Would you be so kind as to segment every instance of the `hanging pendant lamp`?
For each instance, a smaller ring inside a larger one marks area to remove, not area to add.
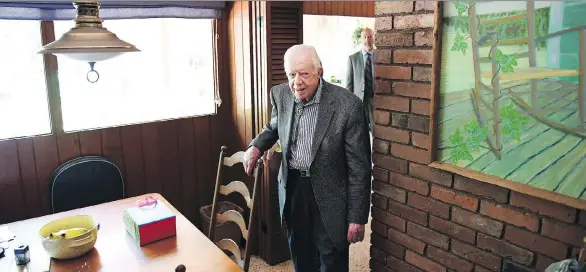
[[[96,62],[110,59],[127,52],[135,52],[140,51],[135,46],[120,39],[113,33],[102,26],[103,21],[99,16],[99,11],[100,5],[97,1],[81,0],[79,1],[74,1],[73,5],[76,9],[75,27],[62,35],[59,39],[44,46],[39,53],[44,54],[53,54],[66,56],[74,60],[85,61],[90,64],[90,70],[87,75],[88,81],[95,83],[99,78],[99,74],[93,69]],[[95,76],[95,81],[89,78]]]

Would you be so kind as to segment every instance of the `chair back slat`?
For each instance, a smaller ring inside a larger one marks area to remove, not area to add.
[[[242,269],[244,266],[244,260],[243,260],[239,246],[231,239],[223,239],[219,241],[216,244],[219,248],[223,250],[227,250],[231,252],[236,260],[236,262]]]
[[[238,212],[234,210],[229,210],[225,212],[220,214],[216,214],[216,218],[217,222],[221,224],[230,221],[236,223],[239,227],[241,231],[243,238],[248,240],[248,229],[247,229],[245,221],[241,213]]]
[[[220,194],[224,195],[228,195],[235,192],[240,194],[244,199],[248,208],[251,208],[252,202],[252,200],[248,189],[246,185],[246,184],[241,181],[232,181],[227,186],[223,185],[220,186]]]
[[[243,163],[244,159],[244,156],[245,152],[241,151],[237,152],[229,157],[225,157],[224,160],[223,164],[226,166],[230,167],[238,163]]]

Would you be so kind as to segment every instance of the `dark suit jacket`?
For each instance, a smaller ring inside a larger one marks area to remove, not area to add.
[[[362,104],[358,98],[347,90],[322,80],[322,93],[311,150],[312,162],[309,170],[316,200],[325,227],[333,243],[339,248],[348,247],[347,236],[348,223],[366,224],[369,216],[371,185],[371,158],[369,134]],[[290,139],[294,106],[294,96],[287,83],[272,87],[270,93],[272,108],[271,120],[251,143],[263,152],[272,147],[275,142],[280,139],[283,157],[279,173],[279,200],[280,212],[282,219],[286,198],[286,190]]]
[[[365,64],[362,53],[362,50],[359,51],[349,56],[347,63],[346,78],[346,89],[352,92],[358,97],[362,100],[364,99],[364,74]],[[375,53],[374,50],[371,57],[372,58],[372,62],[374,65],[374,59]],[[374,75],[372,79],[374,80]],[[374,87],[374,81],[373,85]]]

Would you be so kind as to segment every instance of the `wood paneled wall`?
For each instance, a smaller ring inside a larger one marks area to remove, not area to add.
[[[317,15],[349,16],[360,17],[375,17],[374,6],[375,1],[303,1],[304,14]]]
[[[160,193],[185,216],[199,226],[199,207],[211,203],[218,157],[221,145],[227,145],[230,135],[234,135],[234,123],[231,118],[230,79],[225,78],[220,81],[220,92],[223,102],[216,115],[141,124],[68,134],[61,136],[46,136],[0,141],[0,224],[45,215],[51,213],[49,186],[51,175],[60,164],[78,156],[89,155],[102,155],[115,162],[122,171],[126,182],[126,196],[133,196],[145,193]],[[220,77],[229,74],[226,39],[228,29],[226,19],[218,20],[219,41],[218,66]],[[229,145],[231,153],[235,151]]]

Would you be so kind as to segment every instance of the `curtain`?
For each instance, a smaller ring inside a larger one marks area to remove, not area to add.
[[[214,19],[221,18],[222,10],[225,5],[225,1],[125,1],[103,0],[98,2],[100,3],[100,18],[105,19],[131,19],[154,18],[187,18]],[[17,1],[6,2],[0,1],[0,19],[19,20],[74,20],[76,12],[72,1],[56,0],[48,1]]]

